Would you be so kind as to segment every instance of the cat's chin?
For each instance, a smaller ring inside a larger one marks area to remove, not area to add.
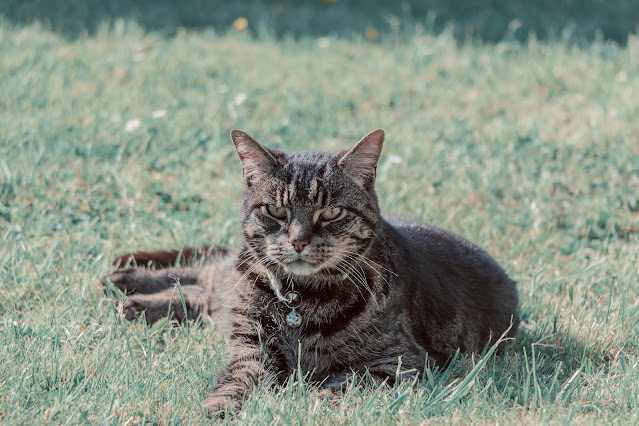
[[[289,273],[294,274],[292,275],[307,276],[312,275],[317,272],[318,268],[316,266],[304,261],[300,260],[295,260],[295,261],[288,263],[284,265],[284,269]]]

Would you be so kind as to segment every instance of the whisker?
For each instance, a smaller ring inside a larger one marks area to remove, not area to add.
[[[351,276],[355,277],[362,287],[367,291],[373,296],[375,295],[371,289],[360,265],[356,263],[356,265],[360,268],[361,272],[355,269],[355,267],[348,261],[352,259],[347,258],[344,253],[340,253],[335,255],[340,259],[340,263],[334,266],[335,269],[344,274],[344,278],[345,278],[352,282],[358,287],[360,287],[353,280]],[[343,265],[347,270],[341,269]]]
[[[360,287],[351,277],[347,272],[342,270],[339,266],[335,266],[335,270],[336,269],[342,273],[343,273],[347,280],[349,280],[355,287],[361,296],[364,298],[364,294],[361,292]]]
[[[397,276],[397,273],[396,273],[392,270],[380,264],[365,256],[360,253],[356,252],[348,252],[356,255],[364,260],[368,262],[370,262],[383,270],[384,270],[396,276]]]
[[[355,270],[354,266],[348,263],[349,260],[354,260],[349,257],[343,253],[339,253],[335,255],[340,259],[340,262],[344,262],[349,267],[349,271],[355,274],[358,278],[360,280],[367,283],[366,275],[363,269],[359,263],[355,261],[355,265],[359,268],[359,270]]]
[[[375,268],[375,266],[388,271],[397,277],[397,274],[387,268],[383,267],[377,263],[359,253],[355,252],[346,252],[347,255],[353,256],[357,259],[363,262],[379,275],[386,284],[390,285],[390,284],[384,275],[380,271]]]
[[[222,285],[228,291],[224,294],[227,295],[236,288],[241,281],[247,277],[260,266],[267,266],[273,263],[267,256],[263,256],[252,264],[239,278],[233,285],[228,285],[228,279],[233,275],[229,275]],[[234,273],[241,266],[244,262],[243,262],[234,269]]]

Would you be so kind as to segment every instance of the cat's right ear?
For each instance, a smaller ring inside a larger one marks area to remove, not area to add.
[[[231,132],[231,137],[243,167],[243,175],[247,184],[250,184],[253,179],[261,174],[265,174],[272,175],[281,165],[276,158],[280,153],[264,147],[249,135],[239,130],[233,129]]]
[[[338,166],[357,183],[366,189],[370,189],[374,184],[376,173],[377,164],[381,153],[385,137],[385,133],[383,129],[378,129],[369,133],[365,136],[349,151],[342,155],[338,162]]]

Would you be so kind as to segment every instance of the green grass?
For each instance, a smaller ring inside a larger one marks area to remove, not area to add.
[[[377,183],[382,209],[440,225],[476,242],[493,254],[518,282],[523,323],[518,338],[502,357],[465,358],[440,375],[386,389],[352,382],[342,401],[335,404],[318,398],[316,391],[304,383],[292,383],[281,391],[257,392],[237,419],[247,424],[274,422],[279,424],[462,423],[637,423],[639,419],[639,120],[639,37],[627,35],[638,8],[625,1],[611,6],[592,0],[593,10],[623,17],[610,31],[596,25],[594,16],[578,15],[574,39],[489,36],[506,20],[474,30],[470,15],[454,2],[446,6],[459,31],[404,25],[418,20],[415,14],[402,17],[400,29],[380,28],[380,41],[366,42],[359,26],[369,26],[369,10],[337,4],[347,14],[336,30],[316,25],[287,37],[286,25],[318,21],[328,6],[320,2],[299,2],[315,18],[304,21],[294,13],[256,28],[249,22],[253,35],[227,31],[236,15],[227,10],[223,31],[183,21],[197,2],[178,8],[160,2],[156,16],[141,18],[124,7],[88,17],[89,9],[39,8],[36,2],[4,2],[0,12],[0,156],[0,423],[206,423],[201,405],[227,352],[216,327],[171,327],[164,321],[150,329],[121,320],[97,284],[115,255],[133,249],[169,248],[216,242],[234,246],[240,242],[236,211],[242,188],[240,165],[227,134],[232,127],[243,129],[271,147],[288,150],[346,148],[373,128],[384,127],[388,134]],[[535,32],[546,35],[578,6],[564,0]],[[520,22],[543,22],[543,11],[523,8]],[[510,8],[493,1],[488,17]],[[269,20],[274,5],[255,2]],[[127,132],[134,119],[140,126]]]

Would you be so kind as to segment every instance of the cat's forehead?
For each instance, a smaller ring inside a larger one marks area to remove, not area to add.
[[[315,151],[300,151],[302,152],[287,153],[281,171],[282,175],[289,184],[295,182],[299,185],[309,184],[313,181],[324,181],[331,180],[336,170],[337,157],[335,153],[330,153]]]
[[[322,166],[335,164],[338,154],[334,152],[325,152],[310,150],[304,151],[286,153],[285,156],[287,165],[293,168],[303,167],[304,168],[318,168]]]
[[[262,198],[269,203],[280,205],[290,205],[295,204],[313,206],[323,206],[334,201],[341,192],[340,179],[335,175],[336,169],[336,154],[316,151],[301,151],[303,152],[286,153],[282,166],[274,175],[266,176],[259,184],[252,196]]]
[[[287,162],[283,168],[283,170],[286,175],[283,188],[280,189],[284,192],[284,201],[291,203],[300,203],[310,205],[322,205],[330,201],[336,194],[336,182],[334,182],[334,170],[336,161],[335,154],[316,151],[304,151],[287,154]]]

